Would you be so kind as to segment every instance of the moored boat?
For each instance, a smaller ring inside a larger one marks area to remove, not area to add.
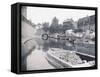
[[[95,57],[91,55],[86,54],[75,51],[66,50],[57,48],[51,48],[51,50],[50,48],[46,54],[46,58],[48,61],[50,63],[57,68],[70,68],[85,67],[91,67],[95,65]]]

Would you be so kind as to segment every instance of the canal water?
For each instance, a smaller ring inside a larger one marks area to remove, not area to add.
[[[55,67],[50,64],[46,59],[45,57],[45,53],[51,48],[60,48],[66,50],[74,50],[75,52],[76,48],[75,47],[77,46],[68,46],[66,45],[66,41],[61,42],[63,41],[58,41],[54,40],[56,41],[52,40],[54,41],[50,40],[44,40],[40,38],[42,37],[36,37],[33,39],[36,43],[36,46],[35,51],[34,49],[30,55],[28,55],[27,60],[27,70],[34,70],[49,69],[54,69]],[[81,47],[77,47],[77,51],[80,52],[85,53],[90,55],[94,55],[95,52],[93,51],[95,49],[92,48],[93,50],[88,49],[88,48],[80,46]]]
[[[69,42],[70,41],[64,40],[59,40],[55,39],[51,40],[53,39],[44,40],[42,39],[42,35],[32,34],[31,36],[33,37],[29,40],[27,41],[30,42],[25,44],[29,44],[25,46],[27,47],[24,47],[24,51],[22,47],[22,49],[24,53],[26,52],[28,53],[26,57],[25,55],[25,59],[22,60],[22,65],[25,65],[25,69],[28,70],[36,70],[51,69],[55,69],[55,67],[50,64],[46,59],[45,57],[45,53],[51,48],[59,48],[63,50],[74,50],[72,51],[78,50],[76,51],[81,52],[86,54],[93,55],[94,57],[95,53],[95,47],[93,46],[96,46],[91,44],[91,45],[86,44],[84,45],[78,44],[80,45],[74,44],[74,45]],[[30,50],[31,46],[33,49],[31,49],[31,53],[29,50],[27,50],[28,47]]]

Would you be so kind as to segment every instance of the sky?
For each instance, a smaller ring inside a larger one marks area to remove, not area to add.
[[[51,8],[37,7],[27,7],[27,19],[31,20],[32,22],[36,24],[40,23],[47,22],[51,23],[52,19],[56,16],[59,20],[59,23],[62,24],[64,20],[71,18],[75,21],[76,21],[80,18],[92,15],[96,14],[95,13],[95,11],[93,10],[87,10],[73,9],[65,9],[59,8],[61,9],[57,8]]]

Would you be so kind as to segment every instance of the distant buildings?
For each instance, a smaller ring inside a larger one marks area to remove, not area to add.
[[[75,29],[76,24],[75,23],[72,19],[68,19],[64,21],[63,24],[63,28],[64,30]]]
[[[95,15],[91,15],[93,16],[89,16],[82,18],[81,17],[78,21],[77,26],[79,29],[83,29],[83,31],[90,30],[95,31]]]

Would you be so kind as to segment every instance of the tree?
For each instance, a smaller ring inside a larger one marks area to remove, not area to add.
[[[59,28],[59,23],[58,25],[59,20],[55,17],[53,18],[49,31],[50,29],[50,33],[54,33],[58,32]]]
[[[46,33],[49,29],[49,24],[50,23],[46,22],[42,24],[43,26],[42,30],[43,29]]]
[[[58,26],[58,20],[55,16],[52,21],[51,26]]]

